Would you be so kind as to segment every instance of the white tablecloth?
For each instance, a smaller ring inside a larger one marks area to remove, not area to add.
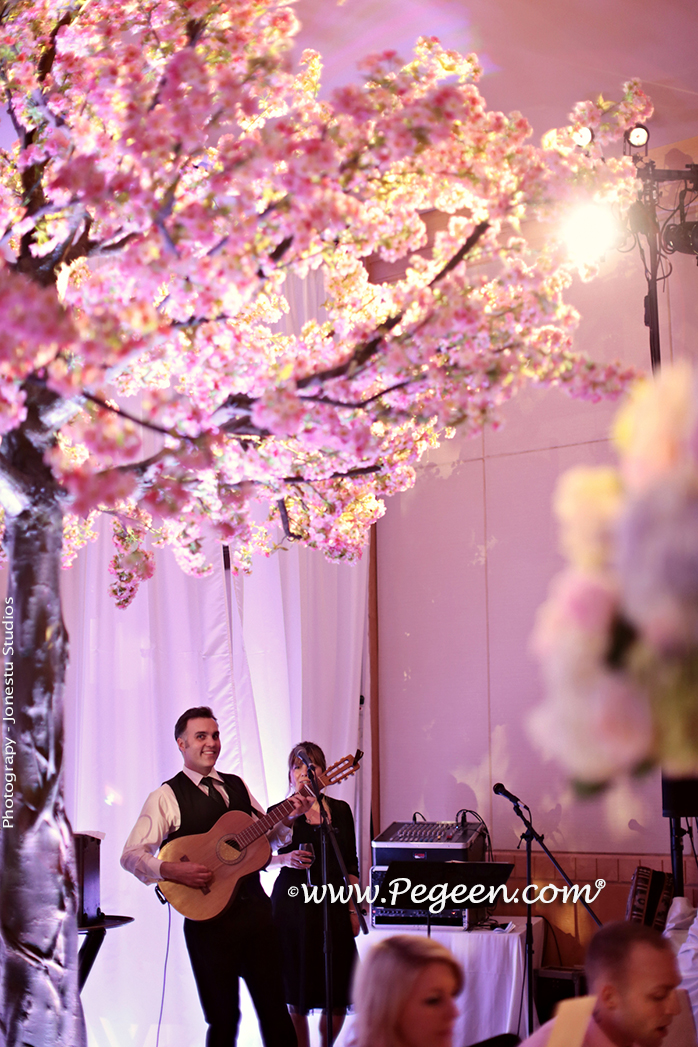
[[[516,1032],[524,1039],[528,1034],[527,994],[524,983],[525,963],[525,917],[511,917],[515,929],[506,933],[483,930],[472,931],[432,929],[432,937],[450,949],[462,964],[465,972],[465,989],[458,999],[459,1016],[454,1032],[453,1047],[465,1047],[501,1033]],[[358,935],[357,946],[361,958],[375,942],[392,934],[406,932],[389,929],[371,929],[369,935]],[[534,951],[534,966],[539,967],[542,961],[544,922],[539,916],[533,919]],[[337,1042],[338,1047],[350,1044],[352,1020],[349,1016]]]

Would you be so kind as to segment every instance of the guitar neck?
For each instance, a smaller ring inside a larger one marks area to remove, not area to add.
[[[236,839],[241,846],[248,846],[255,840],[264,835],[286,818],[294,809],[293,796],[274,807],[272,811],[260,817],[244,830],[236,835]],[[304,783],[299,789],[298,793],[306,797],[314,797],[314,792]]]

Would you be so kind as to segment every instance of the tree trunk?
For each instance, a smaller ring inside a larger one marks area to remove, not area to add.
[[[2,984],[0,1002],[0,1034],[6,1047],[79,1047],[86,1042],[77,979],[76,867],[71,829],[65,813],[62,782],[63,740],[63,694],[69,642],[61,612],[59,578],[62,535],[62,509],[58,487],[42,459],[51,434],[38,423],[39,413],[33,413],[33,423],[3,439],[5,460],[26,479],[27,508],[8,522],[6,540],[10,572],[8,592],[2,614],[3,655],[5,667],[3,729],[4,789],[2,812],[0,898]]]

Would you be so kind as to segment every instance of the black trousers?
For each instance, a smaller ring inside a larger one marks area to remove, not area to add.
[[[244,979],[255,1007],[265,1047],[297,1047],[295,1030],[285,1003],[277,933],[273,921],[270,901],[262,892],[262,896],[238,898],[227,911],[211,921],[184,921],[184,934],[205,1018],[209,1026],[206,1042],[207,1047],[234,1047],[239,1023],[239,976]]]

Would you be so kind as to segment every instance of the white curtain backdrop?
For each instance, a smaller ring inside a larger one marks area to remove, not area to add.
[[[361,668],[366,602],[366,566],[331,565],[315,552],[296,547],[256,564],[252,576],[233,579],[224,571],[220,549],[212,548],[216,566],[210,578],[194,579],[182,574],[167,551],[159,555],[156,573],[127,611],[117,611],[108,593],[108,561],[112,552],[107,520],[100,541],[83,552],[78,563],[64,577],[65,616],[72,641],[66,698],[66,789],[68,808],[75,831],[95,830],[106,835],[101,846],[101,908],[108,914],[135,916],[135,923],[109,932],[82,994],[92,1047],[155,1047],[167,934],[168,910],[159,904],[153,891],[119,868],[120,851],[147,794],[180,769],[181,761],[173,736],[174,721],[187,706],[210,703],[219,719],[224,745],[219,767],[242,774],[261,803],[274,802],[287,794],[286,758],[292,745],[303,738],[318,741],[331,761],[357,749]],[[161,1041],[162,1047],[190,1047],[203,1041],[205,1029],[182,937],[180,917],[174,912]],[[240,1044],[258,1044],[257,1024],[246,1006]],[[356,777],[333,791],[353,803],[356,795]],[[263,873],[265,888],[270,891],[272,876]]]
[[[221,547],[211,544],[212,575],[200,580],[182,574],[168,550],[156,552],[156,572],[126,611],[116,609],[108,592],[108,563],[113,553],[109,518],[103,518],[99,540],[82,551],[74,567],[63,575],[64,613],[72,645],[66,692],[66,799],[74,830],[105,833],[101,849],[101,908],[106,914],[133,916],[134,923],[108,932],[82,995],[91,1047],[155,1047],[168,932],[168,908],[159,903],[153,891],[122,870],[118,858],[147,794],[182,768],[172,726],[184,708],[209,704],[219,719],[223,746],[218,768],[241,774],[258,800],[266,804],[283,799],[288,789],[286,762],[291,746],[302,739],[320,743],[330,762],[358,748],[362,662],[366,624],[368,553],[358,567],[328,563],[320,553],[295,546],[256,561],[251,576],[234,578],[224,568]],[[179,914],[173,912],[160,1047],[193,1047],[204,1042],[205,1028],[184,944]],[[290,324],[297,328],[305,317],[318,312],[323,290],[316,280],[292,286]],[[242,1047],[261,1042],[249,1000],[243,999]],[[354,804],[358,795],[357,776],[332,792]],[[263,873],[264,889],[271,890],[272,874]],[[366,784],[360,796],[367,803]]]

